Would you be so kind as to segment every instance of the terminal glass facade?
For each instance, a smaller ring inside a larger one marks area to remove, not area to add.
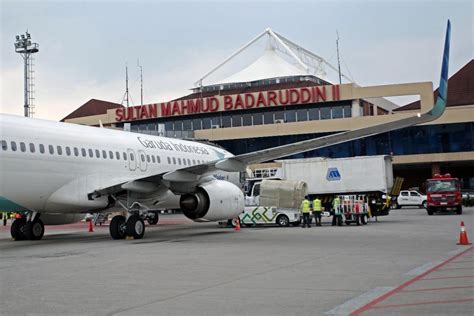
[[[316,104],[297,105],[247,110],[240,110],[210,114],[184,116],[176,117],[159,118],[152,121],[145,121],[133,122],[131,126],[132,131],[148,134],[159,135],[164,135],[164,131],[169,132],[177,132],[190,131],[215,128],[225,128],[245,126],[251,126],[267,124],[275,124],[287,122],[301,122],[315,120],[321,120],[341,118],[350,118],[352,115],[352,105],[351,101],[334,103]]]

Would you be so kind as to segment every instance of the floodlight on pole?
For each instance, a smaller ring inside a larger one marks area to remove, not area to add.
[[[33,59],[32,54],[39,52],[39,43],[31,43],[31,35],[27,31],[25,36],[24,34],[16,35],[15,48],[15,52],[20,54],[24,60],[24,117],[30,117],[34,114],[33,107],[34,109],[33,100],[34,100],[33,93],[34,93],[33,86],[34,88],[33,79]]]

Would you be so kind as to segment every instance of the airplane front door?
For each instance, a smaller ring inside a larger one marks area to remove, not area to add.
[[[137,162],[137,158],[134,151],[131,149],[127,149],[127,152],[129,164],[129,168],[131,171],[135,171],[136,170]]]

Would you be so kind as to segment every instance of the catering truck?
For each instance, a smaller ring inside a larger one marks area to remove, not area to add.
[[[431,179],[428,179],[426,184],[427,198],[427,207],[426,207],[428,215],[432,215],[436,212],[447,211],[454,211],[461,216],[462,212],[462,198],[460,185],[460,181],[456,178],[452,178],[450,174],[441,175],[437,174]]]
[[[240,224],[249,227],[256,225],[277,225],[282,227],[286,227],[290,225],[296,226],[301,223],[300,207],[304,198],[307,193],[307,184],[301,181],[271,180],[266,180],[255,182],[252,188],[245,197],[245,210],[239,215]],[[236,226],[236,219],[232,219],[227,222],[227,225]]]
[[[332,210],[332,201],[337,196],[343,198],[349,196],[355,197],[356,200],[366,202],[369,216],[379,216],[388,215],[391,203],[389,197],[398,195],[401,185],[401,181],[396,181],[397,185],[394,184],[391,156],[380,155],[333,159],[325,158],[314,158],[279,160],[274,163],[251,166],[247,174],[247,187],[249,192],[254,184],[265,178],[293,181],[302,181],[307,183],[307,192],[311,200],[319,197],[325,210]]]

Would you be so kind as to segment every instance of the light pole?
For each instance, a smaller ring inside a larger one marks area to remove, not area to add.
[[[39,51],[39,44],[31,42],[31,36],[28,31],[24,34],[20,35],[16,35],[15,52],[20,54],[24,60],[24,116],[29,117],[33,115],[33,109],[32,111],[33,103],[33,78],[32,61],[33,59],[31,55]]]

